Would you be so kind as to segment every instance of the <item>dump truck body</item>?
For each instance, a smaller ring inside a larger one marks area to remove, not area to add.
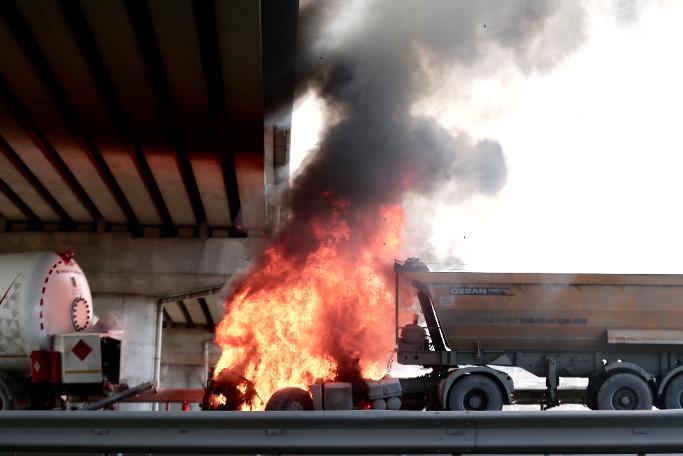
[[[440,401],[446,409],[450,385],[442,383],[444,378],[458,376],[454,371],[473,365],[488,369],[498,366],[517,367],[547,379],[546,406],[559,405],[557,388],[560,377],[588,377],[590,382],[584,401],[595,408],[606,408],[607,399],[598,407],[598,392],[611,376],[626,373],[625,382],[642,382],[631,388],[641,392],[647,388],[652,397],[640,397],[639,401],[662,406],[669,393],[668,405],[683,404],[683,276],[671,275],[529,274],[447,272],[430,272],[421,262],[397,263],[397,318],[399,304],[406,305],[415,294],[426,325],[409,324],[397,329],[398,363],[433,367],[442,396]],[[625,391],[617,388],[618,396]]]
[[[683,347],[683,276],[671,275],[527,274],[496,274],[453,272],[412,272],[405,277],[429,292],[442,331],[451,350],[471,350],[476,348],[498,350],[611,351],[624,344],[641,345],[647,350],[660,351],[655,345],[663,344]]]

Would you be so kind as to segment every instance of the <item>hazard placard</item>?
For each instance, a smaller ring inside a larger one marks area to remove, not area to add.
[[[102,369],[100,339],[101,334],[93,334],[74,333],[54,336],[54,349],[61,353],[62,359],[61,367],[62,380],[64,384],[73,383],[98,383],[102,381]]]

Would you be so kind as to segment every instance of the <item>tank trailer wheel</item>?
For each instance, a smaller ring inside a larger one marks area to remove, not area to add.
[[[267,402],[265,410],[268,411],[298,411],[313,410],[313,402],[309,393],[301,388],[291,387],[278,390],[274,393]]]
[[[0,410],[12,410],[11,394],[5,382],[0,378]]]
[[[653,403],[652,393],[647,383],[642,379],[634,374],[626,373],[620,373],[607,378],[601,386],[598,392],[598,408],[601,410],[651,410]]]
[[[671,380],[667,386],[664,396],[664,407],[667,409],[679,409],[683,408],[683,374],[678,374],[675,378]]]
[[[496,383],[491,379],[482,375],[472,374],[465,377],[455,383],[451,388],[448,397],[448,410],[455,411],[497,411],[502,410],[504,400],[502,392]]]
[[[31,399],[26,385],[29,381],[28,379],[9,377],[2,377],[0,380],[0,410],[5,410],[26,409],[30,407]]]

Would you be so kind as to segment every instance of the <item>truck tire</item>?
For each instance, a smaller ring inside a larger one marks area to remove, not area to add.
[[[606,379],[601,386],[598,392],[597,402],[599,410],[651,410],[653,405],[652,393],[647,383],[641,378],[633,374],[627,373],[621,373],[612,376]]]
[[[302,389],[294,387],[289,387],[278,390],[274,393],[267,402],[265,410],[268,411],[296,411],[313,410],[313,402],[309,393]]]
[[[12,397],[8,386],[4,380],[0,378],[0,410],[12,410]]]
[[[31,405],[30,396],[28,390],[28,380],[20,377],[6,376],[8,377],[0,377],[0,410],[21,410],[29,408]]]
[[[497,384],[491,379],[483,375],[473,374],[466,376],[455,383],[451,388],[448,397],[448,410],[457,411],[498,411],[502,410],[504,401],[502,392]]]
[[[670,381],[666,388],[666,391],[664,395],[664,407],[667,409],[679,409],[683,408],[683,374],[679,374]]]

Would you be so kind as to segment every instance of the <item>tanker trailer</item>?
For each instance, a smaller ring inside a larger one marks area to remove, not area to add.
[[[63,406],[62,395],[102,395],[104,386],[118,383],[120,341],[103,334],[90,332],[95,318],[89,286],[82,270],[73,258],[73,253],[36,252],[0,255],[0,409],[33,408],[59,408]]]

